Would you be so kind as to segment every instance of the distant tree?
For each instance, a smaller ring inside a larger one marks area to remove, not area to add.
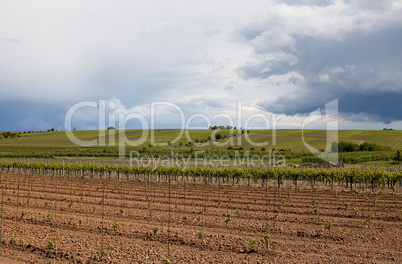
[[[114,126],[110,126],[106,129],[109,130],[115,130],[115,127]]]

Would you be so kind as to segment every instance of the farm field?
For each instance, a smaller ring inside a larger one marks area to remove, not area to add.
[[[118,141],[120,133],[125,135],[129,141],[134,142],[140,139],[144,132],[148,137],[137,149],[144,147],[148,148],[150,144],[153,144],[153,148],[187,148],[186,144],[190,141],[186,136],[186,132],[192,141],[205,141],[192,147],[202,150],[221,149],[226,149],[230,144],[219,146],[214,145],[210,142],[206,142],[213,132],[228,136],[231,134],[231,130],[220,130],[216,131],[206,130],[187,130],[179,137],[181,131],[177,129],[138,130],[112,131],[73,131],[74,136],[83,141],[99,140],[99,136],[104,134],[104,144],[98,144],[93,147],[109,147],[118,146]],[[302,133],[307,143],[319,149],[325,149],[326,143],[327,131],[322,130],[281,129],[275,130],[254,129],[256,130],[248,130],[247,137],[241,134],[241,130],[233,130],[233,144],[236,148],[241,146],[246,150],[252,148],[254,143],[267,143],[263,146],[267,149],[289,149],[295,152],[308,151],[302,140]],[[3,138],[0,132],[0,146],[5,149],[9,146],[17,147],[34,147],[52,150],[56,149],[75,148],[79,147],[69,140],[65,131],[45,132],[46,131],[18,132],[16,132],[19,137],[11,138]],[[358,143],[367,142],[389,147],[394,150],[402,148],[402,131],[378,130],[338,130],[339,141],[344,141]],[[174,141],[177,137],[177,141],[171,145],[166,144],[170,141]],[[226,138],[219,143],[224,143],[230,139]],[[154,135],[154,142],[151,141],[151,135]]]
[[[53,172],[21,170],[3,172],[1,176],[2,194],[2,216],[1,257],[28,263],[162,263],[165,257],[173,263],[297,263],[303,262],[368,263],[402,263],[402,191],[399,185],[393,191],[381,184],[372,192],[356,184],[353,192],[345,185],[334,183],[333,188],[320,182],[312,188],[308,182],[299,181],[296,189],[291,181],[285,181],[278,189],[276,181],[260,182],[242,180],[229,182],[223,179],[213,179],[176,177],[167,182],[167,178],[150,174],[136,175],[127,175],[120,180],[106,179],[102,175],[82,174],[78,172],[67,177],[53,176]],[[270,233],[268,246],[263,239]],[[100,256],[100,249],[105,250],[105,256]],[[54,238],[54,247],[49,243]],[[334,226],[328,226],[331,220]]]

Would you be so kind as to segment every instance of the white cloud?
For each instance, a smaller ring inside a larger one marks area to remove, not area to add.
[[[393,92],[400,91],[400,63],[394,62],[399,54],[389,55],[394,51],[399,39],[387,39],[393,34],[384,32],[390,28],[401,29],[402,17],[402,5],[401,1],[347,0],[322,1],[314,0],[292,1],[257,0],[250,2],[239,0],[189,2],[182,0],[166,1],[162,0],[146,1],[77,1],[64,2],[46,1],[41,2],[23,1],[2,3],[0,11],[0,87],[3,101],[31,102],[49,105],[53,104],[68,106],[80,100],[95,100],[116,97],[116,110],[125,113],[136,112],[147,113],[150,102],[164,100],[176,103],[186,109],[186,114],[205,111],[209,116],[218,111],[232,111],[232,106],[240,98],[249,113],[267,112],[281,109],[290,115],[311,110],[302,104],[330,100],[335,96],[348,94],[352,85],[356,92],[372,92],[381,87],[382,91]],[[276,103],[275,107],[261,109],[262,102]],[[338,93],[331,92],[330,84],[336,84]],[[286,106],[291,107],[294,111],[286,112]],[[389,48],[380,46],[389,41]],[[291,103],[283,98],[291,98]]]

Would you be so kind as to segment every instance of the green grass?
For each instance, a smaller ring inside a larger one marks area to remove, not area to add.
[[[221,143],[228,141],[233,141],[233,148],[241,147],[245,150],[249,150],[253,148],[252,143],[248,142],[246,136],[253,142],[258,143],[268,142],[263,146],[254,147],[257,151],[263,147],[267,150],[274,149],[278,150],[283,149],[289,149],[294,152],[309,152],[302,140],[302,131],[295,129],[280,129],[276,131],[276,145],[273,145],[273,134],[272,130],[250,130],[249,136],[241,135],[239,130],[232,131],[236,137],[218,141]],[[80,147],[71,142],[64,131],[50,132],[43,132],[39,133],[35,131],[34,133],[21,132],[19,138],[0,138],[0,151],[19,151],[33,149],[38,152],[43,151],[55,150],[62,151],[66,149],[79,149]],[[149,145],[152,144],[152,149],[156,150],[161,149],[188,149],[192,148],[198,150],[226,150],[231,144],[229,143],[224,146],[216,146],[209,141],[205,144],[198,144],[195,146],[188,146],[189,141],[184,133],[178,141],[169,146],[168,142],[173,140],[180,134],[180,130],[174,129],[159,129],[154,131],[148,130],[126,130],[126,137],[133,142],[141,138],[142,133],[147,133],[147,138],[144,143],[139,146],[131,148],[138,150],[144,147],[149,150]],[[373,143],[384,146],[388,146],[392,149],[402,149],[402,131],[364,130],[341,130],[339,133],[339,141],[348,141],[358,143],[366,142]],[[309,144],[318,149],[325,149],[326,143],[326,131],[322,130],[305,130],[304,135],[305,141]],[[120,131],[102,131],[105,135],[105,145],[98,145],[93,148],[114,148],[109,142],[118,141]],[[188,130],[190,137],[193,141],[197,140],[201,141],[206,140],[211,137],[212,131],[208,130]],[[74,131],[74,135],[82,141],[98,140],[99,131]],[[228,136],[230,135],[230,130],[221,130],[216,133]],[[154,142],[151,141],[151,133],[154,133]],[[84,152],[90,148],[84,148]]]

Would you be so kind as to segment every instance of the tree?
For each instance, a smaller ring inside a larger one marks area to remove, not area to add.
[[[401,162],[402,158],[402,156],[400,150],[396,150],[396,154],[394,158],[394,161],[395,159],[398,163]]]

